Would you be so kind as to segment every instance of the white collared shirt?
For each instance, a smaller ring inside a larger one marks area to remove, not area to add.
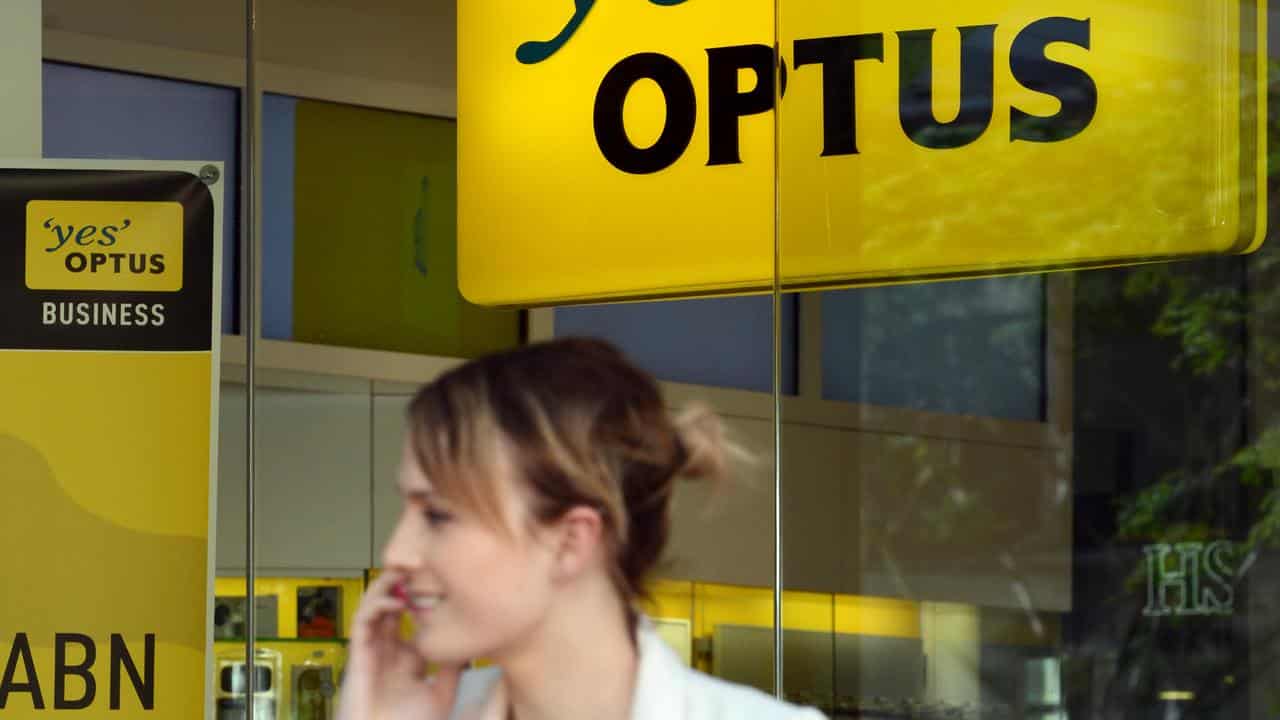
[[[688,667],[658,635],[649,621],[642,616],[637,628],[638,668],[630,720],[826,720],[819,711],[783,702],[754,688],[735,684],[710,676]],[[500,667],[489,667],[465,671],[460,681],[455,706],[448,720],[504,720],[508,703]]]

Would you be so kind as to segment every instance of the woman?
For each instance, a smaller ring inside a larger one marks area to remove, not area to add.
[[[668,534],[668,507],[675,477],[719,479],[724,475],[726,450],[718,420],[708,412],[692,412],[675,421],[667,414],[656,382],[604,342],[570,339],[528,346],[463,364],[422,389],[412,402],[398,480],[405,507],[384,553],[384,573],[371,584],[354,621],[339,713],[340,720],[696,720],[704,719],[813,720],[823,715],[690,670],[635,609],[647,575],[662,553]],[[417,633],[408,643],[400,639],[400,618],[411,614]],[[461,671],[470,658],[492,659],[495,667]],[[428,680],[422,680],[428,661],[440,669]]]

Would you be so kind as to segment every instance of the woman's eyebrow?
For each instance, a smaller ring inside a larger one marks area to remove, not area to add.
[[[427,502],[437,498],[436,492],[428,489],[409,489],[399,486],[398,489],[401,496],[407,500],[419,502]]]

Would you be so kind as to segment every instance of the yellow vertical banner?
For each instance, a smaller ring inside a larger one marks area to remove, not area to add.
[[[0,586],[0,717],[16,720],[66,712],[85,716],[195,718],[206,716],[211,639],[212,529],[216,447],[222,181],[219,164],[47,161],[0,169],[0,484],[0,534],[5,580]]]

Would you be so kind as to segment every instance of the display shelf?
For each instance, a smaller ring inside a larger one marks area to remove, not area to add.
[[[285,637],[260,637],[255,640],[255,645],[284,643],[293,644],[334,644],[344,646],[349,644],[350,638],[307,638]],[[213,640],[215,644],[230,645],[244,645],[246,641],[242,638],[221,638]]]
[[[290,341],[259,339],[255,348],[255,368],[328,375],[372,381],[384,381],[410,383],[423,383],[462,363],[462,359],[386,351],[312,344]],[[243,382],[247,353],[245,337],[237,335],[222,335],[221,360],[224,380]]]

